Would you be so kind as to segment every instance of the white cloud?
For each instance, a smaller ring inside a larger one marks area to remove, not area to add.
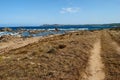
[[[62,8],[60,12],[60,13],[64,14],[65,13],[75,13],[79,12],[80,8],[76,7],[70,7],[66,8]]]

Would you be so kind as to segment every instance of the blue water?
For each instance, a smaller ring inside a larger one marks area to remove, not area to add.
[[[96,26],[86,25],[88,26],[84,25],[73,25],[75,26],[71,25],[73,26],[68,25],[64,26],[52,26],[48,25],[50,26],[32,26],[18,27],[8,27],[15,31],[16,32],[2,32],[1,31],[0,36],[5,35],[18,35],[17,34],[17,30],[21,29],[25,30],[25,31],[20,34],[18,34],[19,35],[24,36],[22,37],[34,36],[32,37],[39,36],[45,36],[57,34],[64,34],[69,31],[84,30],[97,30],[110,28],[113,26]],[[27,30],[48,30],[46,32],[42,32],[35,34],[30,34]],[[56,27],[59,31],[55,32],[57,31],[53,31],[55,30]],[[0,27],[0,29],[4,28],[5,27]]]
[[[88,30],[92,30],[101,29],[110,28],[113,26],[98,26],[84,25],[73,25],[69,26],[71,25],[68,25],[64,26],[31,26],[17,27],[9,27],[12,28],[14,30],[21,29],[19,28],[25,29],[29,29],[27,30],[34,29],[47,30],[54,30],[56,27],[61,30],[79,30],[83,29]],[[0,27],[0,29],[4,28],[5,27]]]

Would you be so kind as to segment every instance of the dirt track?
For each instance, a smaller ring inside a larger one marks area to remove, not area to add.
[[[110,44],[112,44],[115,49],[116,49],[118,54],[120,54],[120,46],[114,41]]]
[[[101,43],[99,39],[94,45],[93,50],[92,49],[91,54],[89,62],[89,68],[91,76],[88,77],[88,80],[104,80],[105,76],[105,74],[103,70],[104,66],[103,62],[102,64],[101,53]]]
[[[85,75],[86,78],[82,80],[119,80],[120,78],[120,65],[119,67],[120,63],[120,47],[117,42],[113,40],[108,31],[105,30],[100,32],[100,36],[97,37],[99,37],[95,44],[94,45],[94,46],[91,52],[91,55],[88,62],[89,64],[90,65],[86,68],[87,74],[87,76]]]
[[[120,35],[118,35],[116,36],[115,34],[112,36],[110,35],[108,31],[103,31],[102,34],[101,42],[102,44],[101,43],[102,49],[101,53],[103,64],[104,62],[105,68],[104,69],[105,73],[106,77],[105,75],[105,80],[119,80],[120,78],[120,51],[119,53],[120,49],[118,44],[120,44],[116,41],[119,41],[118,37],[120,37]],[[112,33],[111,31],[110,33]],[[114,37],[115,35],[116,37]]]

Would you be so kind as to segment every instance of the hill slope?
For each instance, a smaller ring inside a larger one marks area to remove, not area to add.
[[[104,75],[101,79],[100,78],[96,78],[98,80],[105,79],[106,80],[116,80],[120,79],[120,66],[119,68],[120,63],[119,60],[120,56],[119,52],[119,48],[116,49],[113,44],[110,43],[115,42],[118,46],[116,47],[119,47],[119,40],[115,39],[119,37],[120,37],[120,36],[116,37],[116,33],[118,34],[120,31],[110,30],[103,30],[101,31],[82,31],[71,33],[66,34],[43,39],[35,43],[30,44],[23,47],[11,50],[7,53],[1,54],[0,57],[0,79],[7,80],[94,80],[96,76],[100,77],[102,77],[97,74],[94,74],[99,70],[103,72],[99,73]],[[95,45],[98,41],[101,43],[97,44],[100,46]],[[97,65],[97,68],[93,68],[96,67]],[[96,64],[100,63],[99,64],[99,65]]]

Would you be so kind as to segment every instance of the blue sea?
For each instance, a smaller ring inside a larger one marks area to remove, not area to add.
[[[31,26],[17,27],[7,27],[10,28],[14,31],[10,32],[0,32],[0,36],[7,35],[14,35],[15,36],[20,35],[24,37],[33,36],[33,37],[40,36],[45,36],[57,34],[64,34],[70,31],[85,30],[98,30],[110,28],[113,26],[102,26],[102,25],[100,26],[96,25],[98,26],[93,25],[95,26],[87,25],[72,25],[58,26],[54,26],[48,25],[50,26]],[[45,32],[41,32],[36,34],[31,34],[30,35],[29,30],[47,30]],[[25,30],[25,31],[21,33],[21,34],[16,31],[18,30],[21,29]],[[56,27],[59,31],[55,32],[57,31],[53,31],[55,30]],[[5,27],[0,27],[0,29],[3,29]]]
[[[21,28],[26,29],[34,29],[47,30],[55,30],[53,29],[57,28],[61,30],[92,30],[101,29],[110,28],[113,26],[109,26],[105,25],[107,26],[103,26],[101,25],[102,26],[94,25],[95,26],[91,25],[67,25],[61,26],[63,25],[59,26],[54,26],[48,25],[50,26],[30,26],[16,27],[12,26],[14,27],[9,27],[12,28],[14,30]],[[0,29],[3,28],[5,27],[0,27]]]

